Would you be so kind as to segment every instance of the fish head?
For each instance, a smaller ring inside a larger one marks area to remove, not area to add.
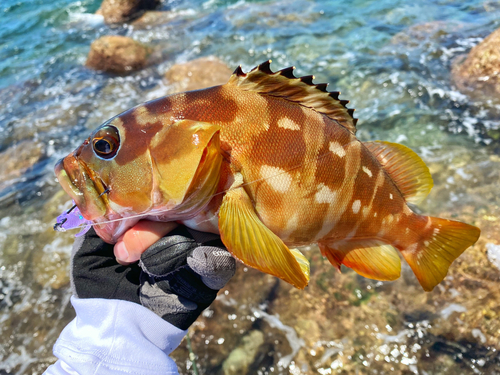
[[[58,180],[63,188],[75,202],[84,218],[93,222],[97,234],[106,242],[115,243],[123,233],[141,219],[165,221],[184,220],[196,215],[210,200],[217,187],[222,157],[219,147],[219,126],[195,121],[174,119],[170,116],[153,116],[146,114],[144,108],[136,107],[106,122],[95,130],[79,147],[56,164],[55,171]]]

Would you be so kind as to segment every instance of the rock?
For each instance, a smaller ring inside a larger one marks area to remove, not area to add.
[[[441,38],[451,33],[456,32],[463,28],[466,25],[455,21],[444,21],[440,20],[438,21],[434,21],[417,24],[410,27],[394,35],[391,39],[391,44],[401,44],[411,48],[419,45],[426,41],[437,41]]]
[[[103,16],[106,23],[122,23],[138,17],[146,10],[154,9],[159,5],[159,0],[103,0],[101,6],[96,13]]]
[[[487,1],[483,3],[484,10],[487,12],[491,12],[498,11],[500,8],[500,4],[497,2],[499,1]]]
[[[227,82],[233,72],[229,69],[227,65],[217,58],[213,56],[209,56],[196,59],[185,63],[175,64],[165,73],[165,77],[173,87],[172,88],[172,92],[180,92],[199,89],[227,83]]]
[[[253,330],[243,337],[239,346],[233,350],[223,364],[223,369],[224,375],[234,375],[239,374],[243,375],[248,373],[248,368],[254,361],[260,347],[264,342],[264,335],[261,331]]]
[[[146,66],[148,57],[151,51],[149,48],[134,40],[128,37],[120,36],[103,36],[92,43],[89,54],[87,59],[86,66],[92,69],[110,73],[125,74],[138,70]]]
[[[54,289],[59,289],[65,286],[69,285],[69,270],[70,258],[68,252],[61,251],[47,252],[45,250],[34,252],[33,268],[34,278],[41,286],[49,286]],[[53,246],[58,246],[61,241],[58,237],[53,244],[46,245],[46,247]]]
[[[0,189],[2,189],[3,185],[10,180],[20,177],[24,173],[41,159],[44,153],[41,145],[37,142],[29,140],[24,140],[12,146],[0,153]]]
[[[498,48],[500,41],[500,29],[497,29],[471,50],[468,55],[457,58],[453,62],[451,78],[454,84],[461,92],[478,97],[500,96],[500,49]]]

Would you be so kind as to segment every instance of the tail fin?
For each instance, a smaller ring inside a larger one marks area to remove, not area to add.
[[[422,287],[426,291],[432,291],[434,287],[444,279],[452,262],[468,248],[476,242],[480,234],[480,229],[471,225],[455,221],[432,217],[427,217],[428,223],[421,233],[420,239],[415,243],[405,249],[401,249],[401,253],[412,269]]]

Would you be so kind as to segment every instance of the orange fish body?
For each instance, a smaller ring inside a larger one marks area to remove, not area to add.
[[[406,203],[419,203],[432,188],[432,179],[424,163],[413,151],[402,145],[378,141],[364,143],[355,138],[356,121],[336,93],[326,92],[326,85],[314,85],[311,77],[294,78],[291,68],[272,73],[268,61],[246,74],[238,68],[227,84],[157,99],[127,111],[102,125],[77,150],[56,165],[56,173],[64,188],[73,197],[86,218],[95,222],[97,231],[106,241],[113,242],[140,218],[167,221],[177,220],[196,229],[218,232],[230,252],[246,264],[281,278],[299,288],[306,287],[309,277],[309,265],[302,253],[291,247],[315,243],[334,266],[347,265],[363,276],[379,280],[393,280],[399,277],[401,265],[398,250],[409,264],[425,290],[432,290],[445,276],[452,261],[477,240],[480,229],[463,223],[419,215],[413,212]],[[98,198],[106,188],[110,192]]]

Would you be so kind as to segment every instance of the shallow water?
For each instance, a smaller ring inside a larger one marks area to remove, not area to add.
[[[454,58],[464,53],[499,26],[500,7],[493,1],[354,1],[348,2],[296,0],[290,1],[165,1],[160,8],[173,13],[172,21],[146,29],[123,26],[106,26],[95,13],[100,1],[42,0],[2,0],[0,8],[0,163],[0,244],[0,373],[37,374],[53,361],[51,347],[63,326],[72,318],[67,272],[72,234],[55,234],[51,228],[55,217],[68,203],[51,172],[55,162],[76,147],[91,129],[113,115],[159,94],[166,85],[161,76],[170,65],[213,54],[233,68],[241,64],[245,71],[270,58],[274,70],[293,65],[297,67],[296,76],[314,74],[317,82],[330,82],[330,90],[340,91],[356,111],[360,138],[396,141],[414,148],[429,165],[436,181],[434,190],[420,209],[430,214],[492,224],[487,233],[495,233],[500,203],[498,196],[499,136],[498,101],[474,101],[457,91],[450,83],[450,66]],[[193,329],[193,343],[202,373],[223,373],[222,362],[249,329],[265,333],[249,371],[253,373],[372,373],[487,374],[500,373],[500,367],[495,344],[499,309],[493,305],[495,284],[478,281],[467,290],[457,289],[452,280],[459,280],[461,267],[439,289],[428,295],[414,288],[414,281],[373,283],[349,273],[338,277],[312,251],[314,283],[300,298],[310,299],[313,309],[324,311],[316,319],[333,320],[354,316],[361,320],[391,312],[394,325],[369,321],[362,335],[357,322],[346,332],[333,334],[321,323],[322,333],[314,333],[314,316],[305,311],[290,315],[297,292],[262,275],[244,271]],[[110,34],[128,35],[155,48],[159,57],[158,63],[128,77],[115,77],[90,71],[84,65],[90,43],[99,36]],[[487,258],[485,249],[472,263],[489,271],[489,282],[498,284],[498,271]],[[408,287],[412,296],[434,309],[433,316],[417,315],[404,295]],[[251,277],[273,287],[244,296],[237,289]],[[467,312],[482,304],[492,311],[489,321],[471,318],[469,327]],[[189,373],[191,364],[184,346],[174,354],[182,373]],[[462,328],[473,335],[458,343],[454,331]],[[492,235],[486,238],[492,253],[500,238]],[[475,303],[461,300],[468,292],[474,300],[483,291],[487,294]],[[331,314],[318,308],[318,303],[331,309]],[[468,270],[465,286],[474,280]],[[442,324],[440,333],[430,326]]]

